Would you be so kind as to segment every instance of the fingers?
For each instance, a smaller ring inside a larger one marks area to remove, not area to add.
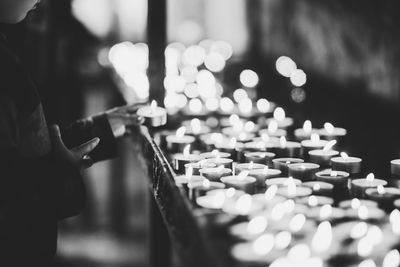
[[[66,148],[62,140],[59,126],[57,125],[51,125],[49,128],[49,133],[53,147],[57,149],[66,149]]]
[[[86,169],[92,166],[94,163],[93,159],[90,156],[86,155],[81,159],[81,165],[80,163],[81,169]]]
[[[100,140],[100,139],[96,137],[85,143],[77,147],[72,149],[74,153],[76,158],[81,159],[89,153],[99,144]]]

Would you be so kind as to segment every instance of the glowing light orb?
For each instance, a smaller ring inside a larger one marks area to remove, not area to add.
[[[307,81],[307,77],[304,71],[300,69],[296,69],[298,70],[293,71],[291,75],[290,74],[290,79],[293,85],[299,87],[303,86]]]
[[[245,70],[243,70],[240,75],[240,81],[244,87],[254,87],[258,85],[259,81],[259,77],[257,73],[251,70],[247,69]]]
[[[290,78],[292,74],[297,68],[297,66],[295,62],[290,58],[286,56],[282,56],[278,58],[276,62],[276,69],[282,76]]]

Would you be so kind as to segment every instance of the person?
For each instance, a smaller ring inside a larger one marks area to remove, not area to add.
[[[0,34],[0,266],[8,267],[19,266],[33,266],[42,267],[51,266],[56,251],[57,237],[57,221],[76,215],[81,211],[85,201],[85,187],[80,171],[97,161],[106,159],[116,155],[116,137],[123,135],[122,129],[129,125],[140,125],[144,120],[135,114],[135,106],[118,107],[93,117],[77,121],[65,127],[55,125],[48,127],[39,97],[34,84],[9,46],[5,37]],[[19,22],[38,4],[38,0],[0,0],[0,23],[12,24]]]

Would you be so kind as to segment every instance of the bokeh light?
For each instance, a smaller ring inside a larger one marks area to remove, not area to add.
[[[243,70],[240,75],[240,81],[244,87],[253,87],[257,86],[259,82],[259,78],[257,73],[251,70],[247,69],[245,70]]]

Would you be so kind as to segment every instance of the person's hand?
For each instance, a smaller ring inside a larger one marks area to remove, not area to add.
[[[100,139],[96,137],[89,141],[71,149],[68,149],[63,142],[61,136],[60,130],[58,125],[52,125],[49,129],[50,138],[52,143],[53,153],[57,156],[75,165],[80,169],[84,169],[88,168],[93,165],[93,160],[87,155],[100,143]]]
[[[135,104],[133,105],[128,105],[120,107],[117,107],[107,111],[106,112],[108,119],[110,125],[115,137],[119,137],[123,136],[126,132],[126,126],[137,126],[143,124],[144,120],[145,119],[135,114],[141,105]]]

